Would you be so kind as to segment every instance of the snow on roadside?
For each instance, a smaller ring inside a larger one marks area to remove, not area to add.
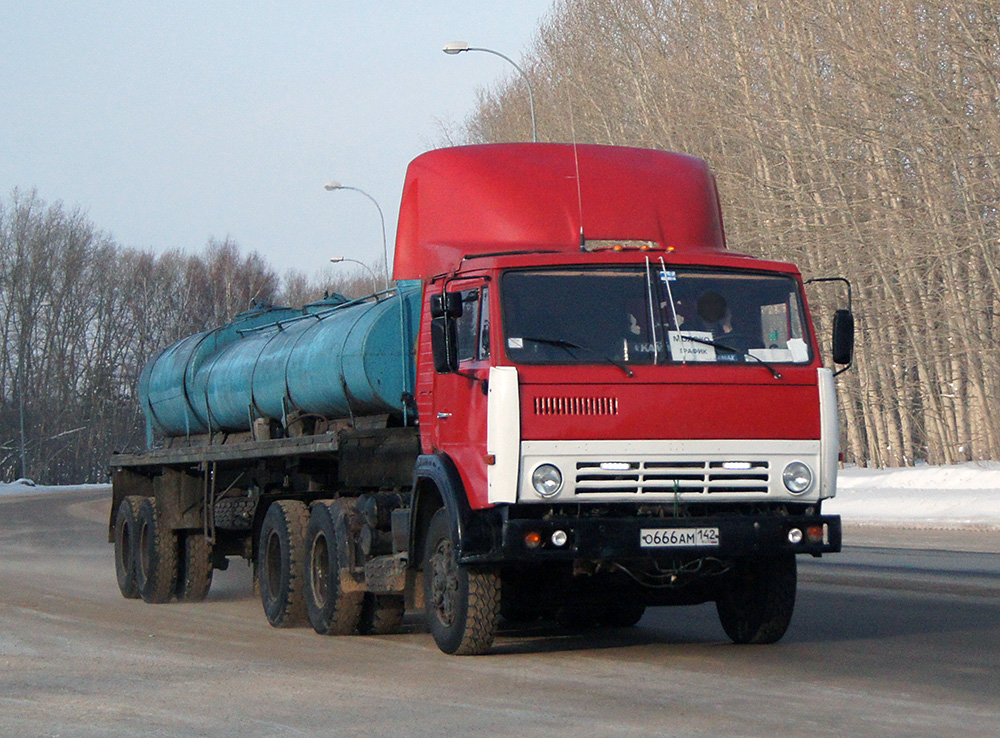
[[[845,524],[929,527],[977,527],[1000,528],[1000,462],[969,462],[950,466],[918,466],[910,468],[878,469],[850,468],[839,471],[837,497],[823,504],[823,513],[840,514]]]
[[[106,491],[110,494],[111,484],[89,484],[56,486],[36,485],[28,480],[18,480],[11,483],[0,483],[0,497],[44,495],[58,493],[92,491],[90,492]]]
[[[824,513],[841,515],[845,524],[852,524],[921,527],[953,527],[1000,528],[1000,462],[971,463],[933,467],[924,465],[911,468],[881,469],[850,468],[839,471],[837,496],[823,504]],[[0,497],[19,495],[38,495],[71,491],[110,491],[110,485],[33,486],[20,480],[9,484],[0,483]]]

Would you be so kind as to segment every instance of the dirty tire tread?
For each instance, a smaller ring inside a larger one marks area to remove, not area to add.
[[[189,533],[185,537],[179,552],[179,566],[177,586],[177,596],[180,601],[187,602],[199,602],[206,598],[211,586],[213,577],[212,548],[206,536],[202,533]]]
[[[500,603],[500,579],[494,570],[469,571],[469,591],[468,614],[465,637],[454,655],[478,655],[487,653],[494,642],[498,626]]]
[[[276,628],[298,627],[307,623],[304,588],[305,570],[305,546],[309,512],[305,504],[295,500],[280,500],[272,503],[265,516],[261,530],[258,556],[262,562],[258,569],[261,601],[269,623]],[[268,561],[268,546],[273,534],[280,548],[276,553],[279,561]],[[268,573],[277,574],[276,591],[272,591],[272,578]],[[275,566],[279,571],[273,572]]]
[[[454,655],[480,655],[489,652],[495,639],[500,619],[501,587],[500,577],[496,569],[491,567],[462,567],[457,565],[447,511],[443,508],[435,513],[429,525],[424,560],[425,600],[427,604],[427,617],[434,640],[443,652]],[[438,615],[433,594],[434,570],[432,559],[440,543],[448,542],[450,553],[450,566],[455,572],[458,586],[454,604],[454,620],[446,624]]]
[[[162,517],[153,498],[144,498],[139,510],[139,537],[136,548],[136,559],[137,581],[142,599],[149,604],[160,604],[168,602],[174,597],[178,563],[177,538],[172,530],[164,530],[161,524]]]
[[[138,512],[143,500],[141,496],[131,495],[125,497],[120,503],[116,516],[114,534],[116,575],[121,594],[127,599],[139,599],[141,595],[136,577],[135,563],[136,541],[138,533]]]
[[[399,633],[402,627],[405,608],[403,595],[393,595],[365,593],[359,627],[359,632],[363,635],[390,635]]]
[[[215,526],[217,528],[232,530],[248,530],[252,527],[253,517],[257,501],[251,498],[226,498],[216,502],[213,513]]]
[[[781,639],[789,626],[794,609],[796,593],[796,562],[793,554],[784,554],[755,562],[745,562],[739,566],[734,576],[737,585],[720,594],[716,604],[720,620],[726,633],[735,644],[771,644]]]

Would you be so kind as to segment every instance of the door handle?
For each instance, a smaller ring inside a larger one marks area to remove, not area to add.
[[[451,417],[453,413],[447,412],[438,412],[437,414],[437,418],[440,419],[446,419]]]

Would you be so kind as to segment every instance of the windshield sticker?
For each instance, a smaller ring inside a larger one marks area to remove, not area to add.
[[[717,360],[715,347],[701,342],[714,340],[711,331],[668,331],[668,338],[671,355],[674,361],[707,362],[712,362]]]
[[[785,363],[793,360],[793,352],[786,348],[752,348],[747,351],[748,355],[753,357],[763,362],[778,363]]]
[[[787,341],[787,346],[791,353],[792,361],[798,363],[807,362],[809,358],[809,353],[807,345],[804,339],[798,338],[792,338]]]
[[[511,349],[523,349],[523,338],[516,338],[512,337],[508,339],[508,347]]]
[[[664,283],[673,281],[677,281],[676,271],[662,271],[660,275],[661,279]]]

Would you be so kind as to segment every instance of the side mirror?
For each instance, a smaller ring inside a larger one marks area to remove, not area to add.
[[[431,317],[435,319],[445,317],[456,318],[462,316],[463,308],[461,294],[456,292],[447,293],[432,295],[430,298],[430,305]]]
[[[455,318],[443,315],[432,319],[430,326],[431,347],[435,371],[439,373],[452,373],[458,371],[458,357],[456,337],[456,327]],[[434,306],[432,301],[432,312]]]
[[[833,361],[837,364],[849,366],[852,362],[854,346],[854,318],[851,310],[840,309],[835,312],[833,322],[833,333],[832,337],[833,351]]]

